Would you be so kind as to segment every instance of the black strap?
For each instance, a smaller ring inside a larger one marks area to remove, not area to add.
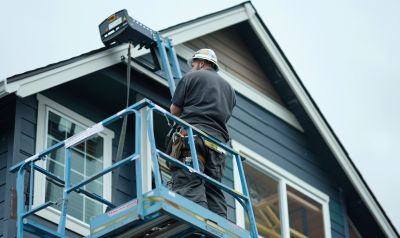
[[[127,120],[128,116],[126,115],[125,115],[123,120],[123,124],[122,124],[118,147],[115,161],[118,162],[122,157],[123,152],[124,148],[125,138],[127,124]],[[127,70],[127,91],[126,96],[127,94],[126,101],[126,109],[129,105],[130,91],[130,83],[131,65],[130,67],[131,59],[131,43],[129,43],[128,47],[128,51]]]
[[[126,131],[127,125],[127,121],[128,117],[126,114],[123,119],[118,145],[115,161],[116,162],[120,161],[121,160],[124,149]],[[129,105],[130,93],[130,89],[131,61],[131,43],[129,43],[128,46],[128,51],[127,70],[127,74],[126,81],[127,79],[127,84],[126,91],[127,89],[126,96],[126,109]],[[119,180],[120,170],[123,168],[119,167],[121,168],[116,169],[114,178],[116,178],[117,183],[113,183],[115,184],[119,184]],[[115,192],[113,197],[112,195],[112,198],[114,205],[115,203]],[[108,207],[107,210],[111,209],[112,208]]]

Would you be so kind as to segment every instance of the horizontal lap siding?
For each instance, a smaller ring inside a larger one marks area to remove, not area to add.
[[[251,54],[245,44],[241,39],[238,32],[233,27],[225,29],[209,34],[185,43],[185,45],[194,50],[202,48],[210,48],[216,51],[218,62],[221,68],[233,75],[275,101],[284,106],[281,99],[275,90],[260,66]]]
[[[314,150],[310,147],[304,134],[292,127],[239,94],[237,94],[237,104],[234,110],[233,115],[228,124],[230,133],[232,138],[290,173],[326,194],[330,197],[330,205],[331,227],[335,237],[345,237],[342,203],[334,182],[328,173],[328,168],[325,168],[324,157],[316,154]]]
[[[9,198],[8,187],[12,184],[7,184],[8,166],[9,161],[12,155],[12,136],[14,124],[15,104],[15,97],[11,95],[12,96],[7,96],[1,99],[0,104],[0,169],[0,237],[7,237],[7,231],[9,215],[9,209],[6,208],[9,207]]]

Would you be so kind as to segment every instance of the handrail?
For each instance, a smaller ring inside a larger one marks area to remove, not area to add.
[[[195,173],[204,180],[218,187],[236,198],[245,209],[250,220],[252,237],[257,237],[257,229],[255,223],[254,216],[244,175],[240,154],[231,148],[182,120],[174,116],[164,109],[146,99],[144,99],[113,115],[81,132],[50,147],[41,152],[36,154],[13,166],[10,171],[14,173],[18,171],[17,180],[18,212],[17,227],[17,237],[22,238],[23,234],[24,218],[56,203],[53,201],[49,201],[32,209],[33,197],[33,173],[36,171],[53,180],[60,186],[64,187],[63,192],[61,215],[57,231],[60,235],[60,237],[65,235],[65,228],[68,202],[70,193],[74,191],[94,199],[112,208],[116,206],[97,194],[88,192],[83,189],[85,185],[106,174],[128,163],[135,161],[136,165],[136,174],[140,173],[141,163],[141,151],[139,136],[141,132],[142,120],[147,120],[147,135],[149,139],[151,148],[151,157],[153,164],[153,171],[156,187],[162,186],[158,165],[158,159],[162,158],[182,168]],[[134,153],[97,173],[81,181],[77,184],[71,184],[71,155],[70,151],[72,147],[90,138],[103,130],[106,126],[127,115],[135,113],[135,149]],[[194,135],[199,135],[204,139],[213,142],[221,148],[233,155],[238,168],[242,186],[242,193],[234,190],[204,174],[200,171],[198,161],[194,140]],[[188,130],[188,138],[192,156],[193,164],[193,168],[188,166],[164,153],[156,148],[153,127],[153,112],[159,113]],[[36,165],[35,162],[41,159],[46,159],[48,154],[63,147],[65,148],[65,163],[64,180],[54,174]],[[30,170],[31,174],[29,196],[29,206],[25,209],[24,194],[24,180],[25,170]],[[137,199],[140,200],[143,195],[142,186],[137,178]],[[147,119],[141,118],[140,110],[146,108]],[[143,211],[143,207],[139,207],[139,215]]]

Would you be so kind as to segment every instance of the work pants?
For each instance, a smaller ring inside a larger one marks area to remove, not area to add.
[[[218,188],[210,183],[206,183],[194,173],[178,168],[172,169],[172,185],[171,190],[183,196],[223,217],[227,218],[227,207],[225,197],[222,191]],[[195,140],[197,152],[203,154],[206,160],[205,166],[199,161],[200,170],[210,177],[221,183],[225,166],[225,155],[219,153],[205,146],[203,140],[198,138]]]

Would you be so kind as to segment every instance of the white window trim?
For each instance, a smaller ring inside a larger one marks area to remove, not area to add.
[[[38,105],[38,115],[36,141],[36,153],[44,150],[46,145],[47,117],[49,107],[52,110],[67,116],[75,123],[85,128],[95,124],[95,123],[89,120],[67,108],[44,96],[37,93]],[[104,139],[104,152],[103,167],[105,168],[111,166],[112,162],[112,140],[114,137],[114,132],[106,128],[98,134]],[[35,175],[33,207],[43,204],[45,200],[45,176],[40,173],[36,172]],[[70,216],[67,215],[66,228],[70,230],[85,236],[89,234],[89,224]],[[35,213],[39,216],[52,222],[59,220],[60,215],[60,211],[50,207]],[[112,182],[111,172],[103,176],[103,194],[104,198],[110,201],[112,192],[111,188]],[[45,161],[39,160],[36,164],[37,165],[45,169]],[[106,205],[104,205],[102,209],[106,210]]]
[[[289,220],[288,216],[286,192],[287,184],[322,205],[322,209],[324,229],[326,238],[330,238],[331,236],[330,214],[329,209],[329,196],[300,179],[270,161],[264,157],[251,150],[237,141],[232,140],[232,146],[236,151],[245,153],[250,156],[246,158],[250,163],[263,171],[274,179],[278,181],[278,187],[281,201],[280,208],[282,225],[281,228],[286,231],[282,232],[284,238],[289,238],[290,236],[288,226],[289,228]],[[244,212],[239,202],[236,201],[236,221],[239,226],[244,227]],[[233,163],[234,175],[234,188],[238,191],[242,191],[239,179],[236,163]],[[281,200],[284,196],[285,200]]]

